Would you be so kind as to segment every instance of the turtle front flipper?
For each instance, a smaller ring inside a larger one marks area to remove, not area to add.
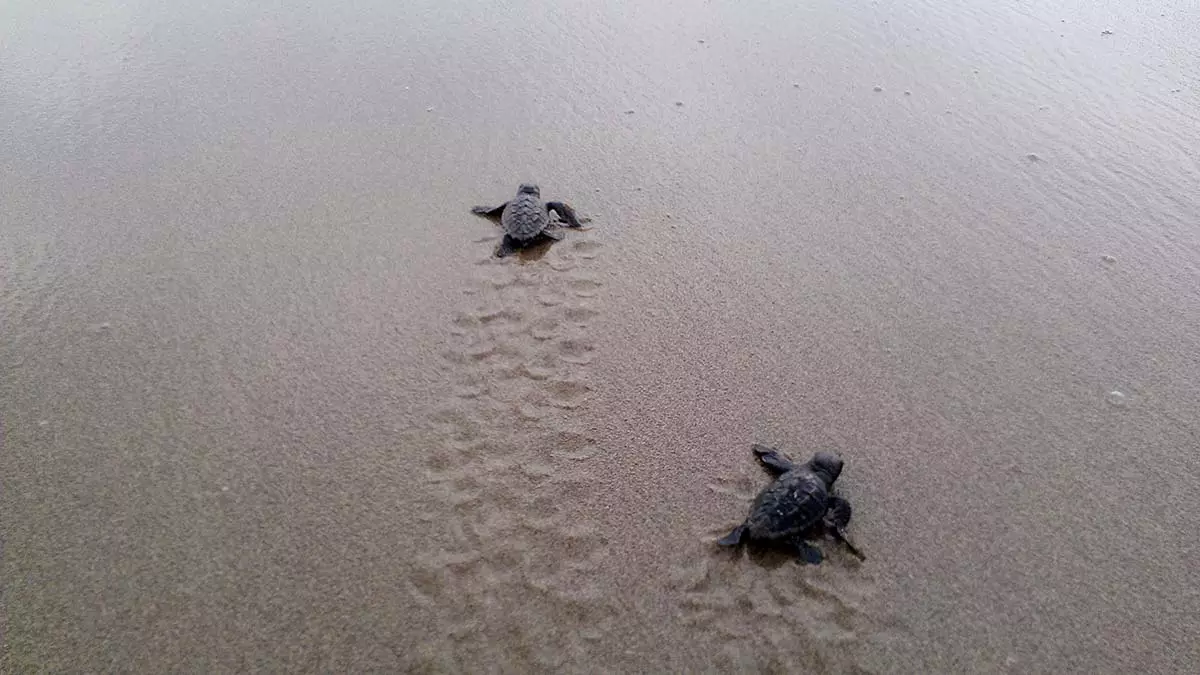
[[[752,450],[761,463],[777,475],[784,473],[794,468],[793,463],[775,449],[759,444],[753,444]]]
[[[865,561],[865,555],[850,540],[845,529],[851,519],[852,511],[850,503],[842,497],[834,496],[829,499],[826,513],[823,520],[826,531],[849,550],[858,560]]]
[[[472,213],[484,217],[498,221],[501,218],[504,208],[509,204],[506,202],[496,207],[478,206],[472,207]]]
[[[827,528],[845,528],[851,520],[853,511],[849,501],[842,497],[835,495],[831,495],[828,499],[824,522]]]
[[[866,558],[864,553],[851,541],[843,528],[835,528],[833,531],[833,536],[841,543],[858,559],[865,562]]]
[[[581,228],[583,224],[572,207],[563,202],[552,201],[546,203],[547,211],[556,213],[563,222],[565,222],[567,227],[576,228]]]
[[[496,258],[504,258],[513,255],[518,251],[518,247],[510,236],[506,234],[503,237],[500,243],[497,247],[494,254]]]
[[[723,538],[717,541],[718,546],[733,547],[738,545],[742,542],[747,530],[747,526],[743,523]]]

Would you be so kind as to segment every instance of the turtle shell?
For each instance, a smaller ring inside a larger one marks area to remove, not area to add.
[[[531,240],[545,230],[549,222],[547,210],[539,195],[520,191],[507,205],[502,212],[501,225],[506,233],[515,240],[523,242]]]
[[[821,521],[826,512],[829,495],[828,487],[822,479],[806,467],[799,467],[783,474],[760,493],[753,504],[746,522],[748,533],[753,539],[777,540],[789,538],[803,533]]]

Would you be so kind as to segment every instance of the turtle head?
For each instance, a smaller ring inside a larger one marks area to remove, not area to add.
[[[809,464],[813,472],[822,477],[828,484],[832,485],[840,475],[843,467],[843,462],[837,455],[827,452],[819,452],[814,455]]]
[[[540,197],[540,189],[538,185],[531,183],[522,183],[518,189],[518,194],[529,194]]]

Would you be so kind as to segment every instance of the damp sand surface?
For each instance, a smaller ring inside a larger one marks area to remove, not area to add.
[[[825,672],[932,673],[1195,672],[1200,661],[1197,532],[1200,527],[1200,203],[1194,130],[1200,125],[1200,44],[1190,3],[869,2],[502,2],[454,0],[308,4],[14,1],[0,10],[0,302],[3,672]],[[816,448],[840,452],[865,565],[827,544],[828,564],[803,568],[778,555],[718,552],[713,542],[739,522],[767,476],[749,454],[751,442],[773,444],[801,460]],[[519,259],[492,260],[498,231],[469,208],[503,201],[526,179],[594,220],[587,229]]]

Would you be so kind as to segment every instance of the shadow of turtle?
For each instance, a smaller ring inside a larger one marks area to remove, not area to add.
[[[819,550],[823,560],[819,563],[809,563],[799,556],[795,550],[785,543],[773,543],[761,541],[746,542],[735,547],[716,546],[716,554],[727,556],[731,559],[738,559],[744,557],[757,566],[774,570],[786,564],[797,564],[802,566],[827,563],[835,559],[841,562],[861,563],[859,560],[820,531],[811,533],[804,537],[805,541]]]
[[[554,239],[542,235],[532,242],[518,249],[515,256],[521,264],[525,264],[539,260],[545,256],[556,242]]]
[[[787,551],[780,547],[774,546],[766,546],[759,544],[752,544],[743,547],[749,560],[760,567],[773,570],[788,564],[798,564],[803,565],[804,561],[797,556],[794,551]]]

